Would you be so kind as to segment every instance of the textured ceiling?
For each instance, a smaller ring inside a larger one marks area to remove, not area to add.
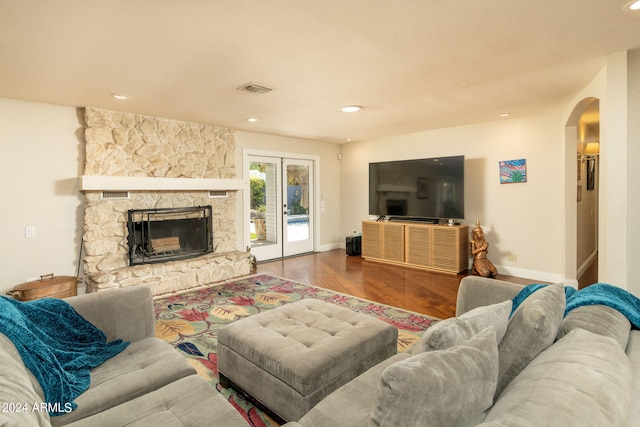
[[[597,74],[607,54],[640,47],[640,13],[624,11],[625,0],[543,0],[535,2],[518,0],[324,0],[227,1],[213,0],[68,0],[62,1],[0,0],[0,96],[70,106],[89,106],[223,126],[244,130],[337,143],[500,119],[499,114],[509,112],[513,117],[559,110]],[[236,89],[250,81],[275,89],[264,95],[246,93]],[[338,108],[351,103],[365,107],[358,113],[341,113]],[[129,94],[130,99],[118,102],[111,93]],[[260,119],[255,123],[246,122],[250,116]]]

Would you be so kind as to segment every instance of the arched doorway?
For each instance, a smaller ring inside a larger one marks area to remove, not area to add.
[[[572,201],[567,196],[567,276],[572,275],[575,271],[575,276],[567,278],[575,278],[575,284],[579,289],[598,281],[598,273],[599,171],[600,117],[599,100],[595,98],[584,98],[575,108],[567,123],[566,131],[567,159],[574,164],[568,166],[567,185],[569,189],[572,184],[576,197]]]

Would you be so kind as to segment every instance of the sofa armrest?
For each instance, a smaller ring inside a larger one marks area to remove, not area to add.
[[[137,286],[107,290],[72,297],[65,300],[74,307],[77,312],[87,320],[104,332],[108,341],[119,339],[133,342],[145,338],[155,336],[155,318],[153,306],[152,292],[149,287],[141,285]]]
[[[505,281],[477,276],[466,276],[461,280],[457,295],[456,312],[456,317],[477,307],[494,304],[513,299],[525,286],[518,284]]]

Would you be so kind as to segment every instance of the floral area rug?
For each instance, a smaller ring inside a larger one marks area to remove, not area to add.
[[[361,299],[355,297],[273,276],[259,274],[220,284],[207,288],[155,300],[156,335],[176,347],[196,369],[199,374],[213,384],[245,418],[253,426],[278,426],[279,424],[249,402],[231,388],[225,389],[218,384],[217,353],[217,333],[225,325],[236,320],[305,298],[313,298],[330,302],[377,318],[393,325],[398,329],[398,352],[405,351],[416,342],[428,327],[435,323],[438,319]]]

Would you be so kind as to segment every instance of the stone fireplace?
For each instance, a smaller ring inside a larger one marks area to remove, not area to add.
[[[242,181],[235,178],[234,152],[235,143],[233,130],[222,128],[91,108],[85,108],[85,121],[86,159],[81,185],[86,197],[83,232],[84,272],[88,293],[111,288],[145,284],[151,287],[154,295],[178,292],[249,274],[254,268],[253,258],[248,252],[237,249],[236,226],[236,205]],[[162,253],[149,246],[150,242],[141,242],[145,251],[155,252],[161,257],[172,251],[178,256],[141,263],[135,254],[133,263],[129,244],[131,238],[141,237],[143,220],[139,217],[132,218],[139,225],[128,226],[130,212],[153,212],[152,218],[162,221],[190,218],[181,211],[207,206],[210,212],[208,233],[212,236],[210,248],[205,248],[202,253],[182,257],[175,245],[192,246],[187,237],[173,234],[154,236],[156,249],[170,249]],[[178,217],[162,216],[170,212],[176,213]]]

